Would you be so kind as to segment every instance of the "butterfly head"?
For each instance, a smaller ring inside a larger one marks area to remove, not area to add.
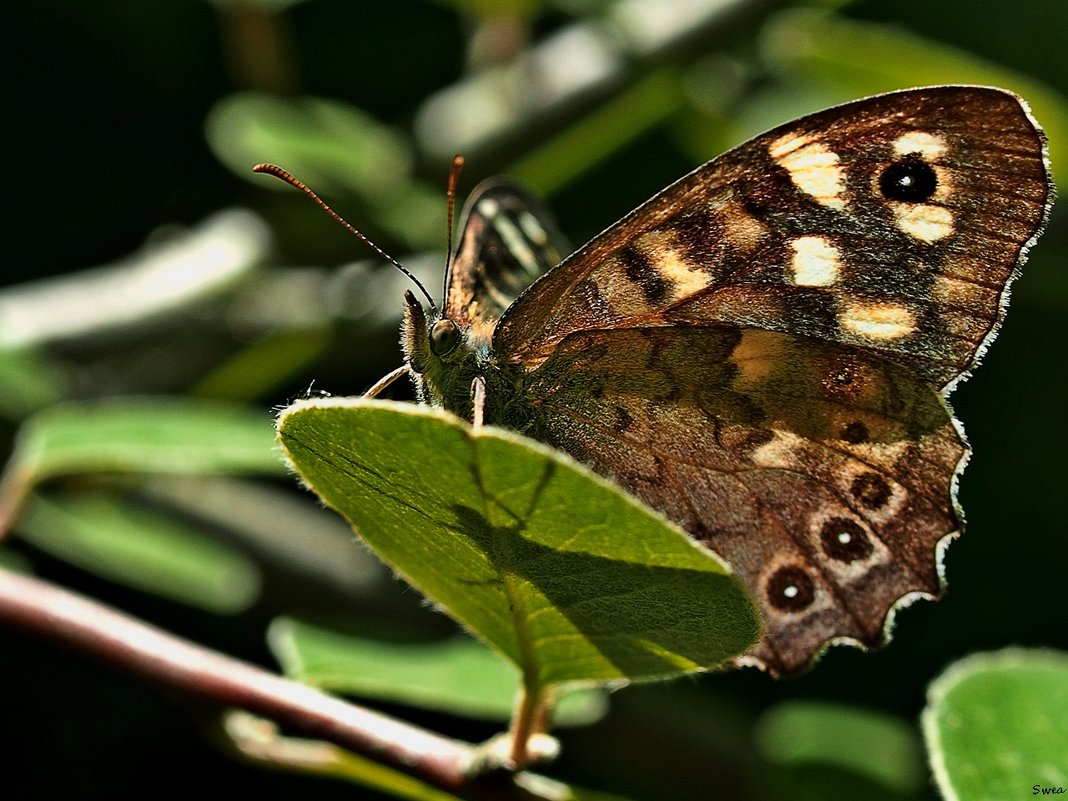
[[[479,362],[477,351],[469,342],[464,328],[434,308],[429,315],[412,291],[405,292],[405,314],[402,326],[402,345],[420,400],[444,407],[465,418],[470,414],[470,381],[478,374]]]

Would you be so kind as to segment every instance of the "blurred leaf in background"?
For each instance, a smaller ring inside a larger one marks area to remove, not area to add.
[[[944,798],[989,799],[1009,797],[1017,794],[1060,795],[1068,791],[1068,676],[1068,653],[1046,650],[1017,648],[991,653],[974,654],[950,666],[930,688],[928,704],[923,715],[923,729],[933,772]]]

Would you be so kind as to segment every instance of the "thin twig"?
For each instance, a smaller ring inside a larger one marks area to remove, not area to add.
[[[257,667],[174,636],[109,607],[36,578],[0,569],[0,622],[70,645],[158,684],[172,687],[224,709],[237,708],[261,715],[303,735],[321,738],[423,779],[430,784],[459,793],[464,797],[513,801],[538,797],[509,780],[480,786],[464,772],[472,763],[473,745],[453,740],[330,696]]]

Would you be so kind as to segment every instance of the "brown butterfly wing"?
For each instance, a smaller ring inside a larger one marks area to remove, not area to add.
[[[948,485],[966,450],[941,397],[905,369],[859,349],[777,332],[725,327],[700,329],[652,328],[581,332],[566,337],[549,361],[528,376],[527,390],[540,400],[541,437],[613,478],[726,558],[755,594],[764,611],[765,633],[752,658],[780,673],[798,670],[829,639],[845,636],[871,646],[881,641],[888,608],[908,593],[938,594],[940,582],[932,552],[939,541],[959,526]],[[864,442],[851,442],[840,433],[862,425],[868,433]]]
[[[522,370],[524,391],[536,407],[541,436],[615,479],[724,555],[747,581],[763,609],[767,633],[750,658],[777,673],[800,669],[828,642],[843,637],[868,645],[882,642],[889,610],[903,598],[937,595],[941,586],[936,550],[960,525],[954,499],[955,476],[968,451],[941,395],[971,368],[1002,318],[1008,284],[1046,219],[1051,190],[1041,134],[1018,99],[1002,90],[944,86],[877,97],[807,117],[752,140],[700,168],[637,209],[539,280],[506,311],[494,332],[494,353]]]
[[[489,343],[496,322],[523,290],[560,261],[560,253],[567,253],[567,245],[549,213],[528,193],[514,183],[498,178],[482,182],[471,193],[460,216],[460,239],[446,279],[445,316],[467,330],[469,336]]]
[[[510,361],[530,367],[545,359],[564,336],[575,331],[653,325],[711,326],[720,323],[763,328],[878,349],[942,386],[967,371],[1002,317],[1008,282],[1045,221],[1051,192],[1043,138],[1019,98],[1002,90],[977,87],[937,87],[878,96],[821,112],[773,130],[730,151],[681,179],[619,221],[542,278],[504,314],[494,335],[495,349]],[[909,156],[917,156],[936,175],[936,192],[921,202],[894,201],[883,194],[880,182]]]

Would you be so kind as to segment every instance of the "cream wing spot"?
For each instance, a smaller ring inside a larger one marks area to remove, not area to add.
[[[948,150],[945,138],[925,131],[916,130],[904,134],[894,141],[894,152],[899,156],[905,156],[911,154],[918,154],[928,161],[934,161],[943,155]]]
[[[488,219],[492,219],[498,215],[500,211],[500,206],[498,202],[491,198],[482,198],[478,203],[478,212],[484,217]]]
[[[805,134],[787,134],[772,142],[767,149],[772,158],[777,161],[801,149],[812,142],[812,136]]]
[[[797,464],[797,451],[804,448],[805,443],[798,435],[782,430],[775,429],[773,438],[753,451],[751,458],[754,465],[761,468],[781,468],[789,469]]]
[[[793,284],[800,286],[830,286],[838,282],[841,264],[839,250],[825,237],[816,235],[797,237],[789,243],[792,250],[791,264]]]
[[[813,141],[811,136],[788,134],[770,143],[768,151],[774,161],[788,172],[793,183],[801,190],[826,207],[841,211],[846,206],[844,170],[840,165],[838,155],[821,142]]]
[[[894,214],[898,227],[908,235],[923,242],[932,243],[952,235],[955,229],[953,213],[947,207],[930,204],[913,204],[893,202],[889,204]]]
[[[883,341],[903,338],[916,331],[916,318],[912,311],[903,305],[892,303],[872,303],[853,300],[845,302],[838,316],[839,325],[846,331],[865,339]]]
[[[653,269],[665,283],[666,290],[665,301],[671,302],[688,297],[709,286],[712,280],[712,275],[686,259],[683,251],[677,245],[674,234],[670,231],[653,231],[636,239],[635,245],[648,259]]]
[[[937,184],[936,190],[931,199],[938,202],[945,202],[953,195],[954,183],[953,175],[950,169],[939,165],[931,165],[936,176]]]
[[[955,231],[955,219],[953,211],[947,205],[953,197],[955,180],[951,169],[933,162],[949,149],[943,137],[921,131],[913,131],[899,137],[894,144],[897,160],[878,169],[873,176],[872,189],[876,196],[885,200],[899,229],[914,239],[930,244],[951,236]]]
[[[537,258],[520,229],[508,218],[502,214],[495,217],[487,213],[486,218],[493,221],[494,227],[512,256],[530,272],[532,268],[531,265],[536,264]]]
[[[656,270],[671,286],[671,301],[687,297],[709,286],[711,278],[710,274],[687,263],[677,250],[669,249],[660,253],[654,264]]]

